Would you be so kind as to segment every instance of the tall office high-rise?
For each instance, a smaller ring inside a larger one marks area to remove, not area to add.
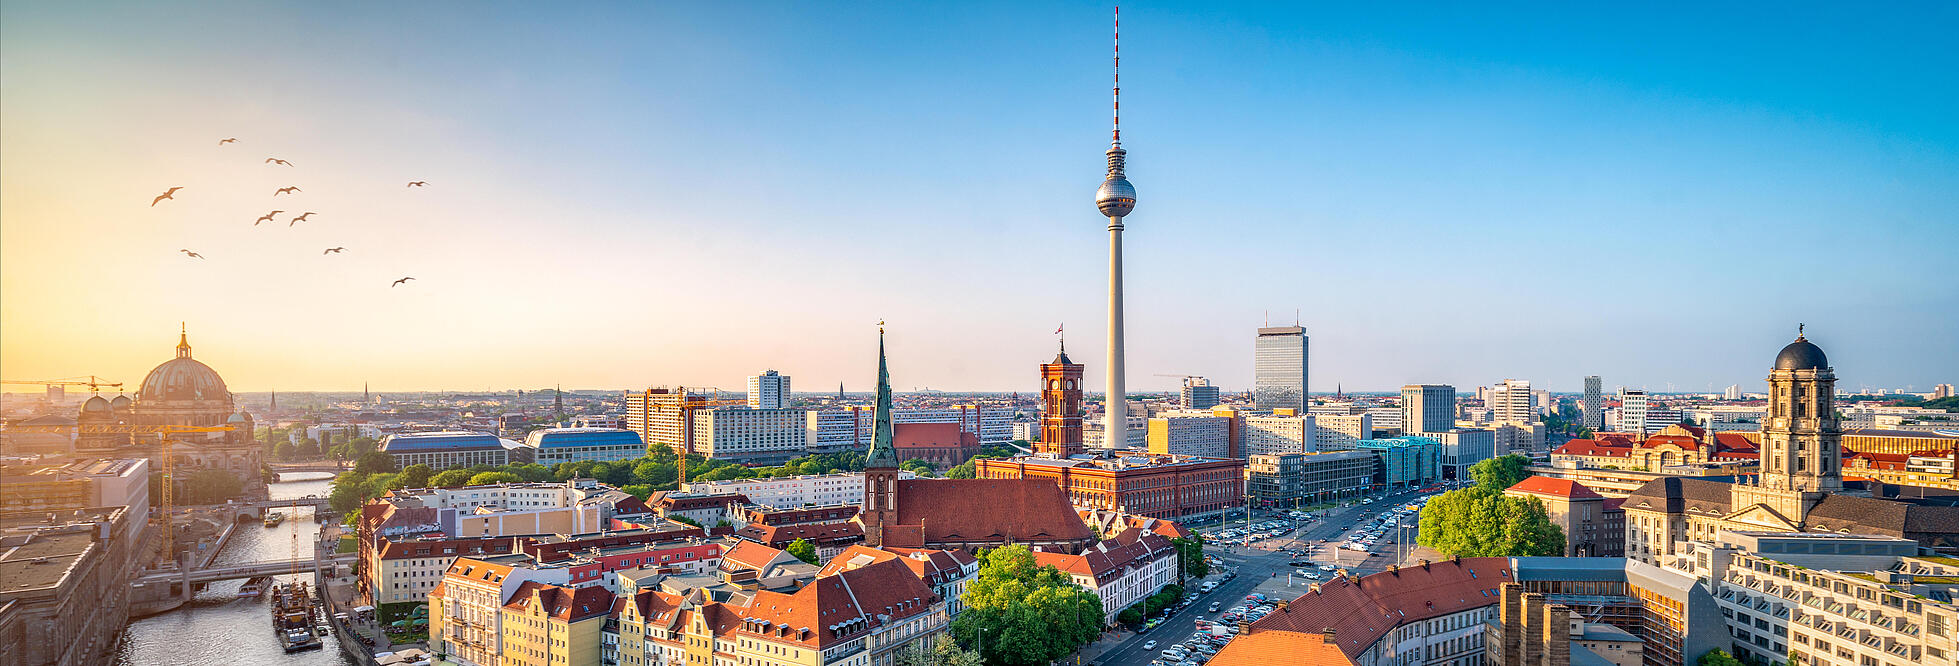
[[[1445,385],[1406,385],[1401,388],[1402,400],[1402,431],[1409,434],[1450,432],[1455,428],[1456,398],[1454,386]]]
[[[1600,376],[1586,376],[1584,380],[1583,415],[1583,423],[1585,428],[1595,431],[1601,430],[1604,426],[1602,394],[1602,382]]]
[[[1742,399],[1742,391],[1740,386],[1738,384],[1728,386],[1724,391],[1723,396],[1725,400],[1738,400]]]
[[[1219,388],[1211,383],[1207,378],[1193,376],[1184,378],[1179,401],[1181,409],[1209,409],[1217,405],[1219,401]]]
[[[1309,341],[1303,327],[1293,326],[1258,328],[1255,346],[1253,398],[1257,409],[1274,409],[1291,408],[1306,414],[1308,390],[1307,378]]]
[[[1498,422],[1526,423],[1535,422],[1534,395],[1527,380],[1506,379],[1491,388],[1486,406],[1492,411],[1492,420]]]
[[[1108,298],[1108,335],[1104,422],[1103,430],[1106,442],[1126,442],[1128,425],[1125,374],[1123,283],[1122,268],[1122,236],[1124,217],[1134,210],[1137,195],[1131,183],[1126,180],[1126,152],[1120,145],[1119,100],[1119,39],[1114,56],[1113,116],[1112,145],[1105,154],[1107,165],[1105,180],[1098,189],[1096,202],[1098,209],[1108,220],[1109,243]],[[1116,33],[1119,38],[1119,20]]]
[[[1619,395],[1621,403],[1616,426],[1618,431],[1632,434],[1643,438],[1648,428],[1648,402],[1645,390],[1630,390],[1622,388]]]
[[[752,409],[788,409],[791,377],[779,374],[776,370],[765,370],[760,375],[748,377],[748,389],[747,406]]]

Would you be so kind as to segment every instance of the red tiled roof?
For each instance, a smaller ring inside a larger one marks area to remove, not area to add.
[[[1079,555],[1040,551],[1033,552],[1035,564],[1039,566],[1053,566],[1065,573],[1088,576],[1094,579],[1099,587],[1117,579],[1134,569],[1145,568],[1162,557],[1176,557],[1175,550],[1166,537],[1131,527],[1120,537],[1099,542]]]
[[[1557,449],[1553,453],[1563,455],[1587,456],[1598,457],[1602,456],[1619,457],[1626,457],[1631,454],[1632,448],[1629,444],[1623,445],[1613,441],[1602,441],[1594,439],[1575,439],[1569,441]]]
[[[775,526],[751,524],[737,531],[738,536],[768,544],[786,544],[800,538],[816,544],[861,540],[864,533],[860,524],[849,522],[837,523],[809,523]]]
[[[840,638],[849,639],[881,624],[903,620],[929,611],[940,598],[908,568],[894,560],[884,560],[819,578],[792,594],[763,591],[756,592],[738,627],[742,631],[759,635],[776,642],[789,642],[820,649]]]
[[[1603,496],[1572,480],[1533,475],[1508,488],[1507,490],[1570,499],[1601,499]]]
[[[1078,517],[1062,489],[1050,479],[1028,478],[1020,479],[915,479],[898,481],[899,509],[896,525],[886,526],[883,543],[907,547],[922,547],[933,543],[995,541],[1033,542],[1075,540],[1088,541],[1094,536]]]
[[[1252,625],[1253,630],[1272,629],[1304,633],[1322,633],[1331,628],[1341,650],[1350,658],[1358,655],[1400,625],[1498,603],[1497,591],[1503,582],[1512,582],[1507,558],[1495,557],[1443,561],[1373,574],[1358,579],[1336,578],[1296,598]]]
[[[764,544],[746,540],[736,540],[733,544],[722,556],[722,569],[742,568],[760,571],[773,563],[779,562],[798,561],[784,551]]]
[[[1626,498],[1606,498],[1602,504],[1602,512],[1622,511],[1621,507]]]
[[[962,431],[958,423],[901,423],[893,426],[893,445],[900,449],[909,448],[934,448],[968,446],[977,446],[977,437]]]
[[[1277,630],[1254,630],[1231,639],[1206,666],[1265,666],[1273,664],[1303,664],[1341,666],[1354,663],[1337,646],[1328,642],[1324,634]]]
[[[524,581],[514,592],[503,608],[524,611],[532,610],[532,605],[537,604],[547,616],[560,621],[573,622],[607,615],[614,606],[612,593],[602,587],[569,588],[532,581]]]

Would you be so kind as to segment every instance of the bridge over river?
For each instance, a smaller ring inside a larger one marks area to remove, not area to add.
[[[224,580],[243,579],[261,576],[283,575],[298,572],[312,573],[316,560],[310,556],[302,558],[260,561],[239,564],[217,565],[189,570],[155,571],[134,578],[131,584],[138,585],[180,583],[201,584]],[[317,560],[319,565],[326,567],[342,564],[350,564],[358,558],[354,553],[345,553]]]

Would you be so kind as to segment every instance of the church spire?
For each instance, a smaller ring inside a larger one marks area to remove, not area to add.
[[[866,469],[897,468],[898,462],[893,441],[893,429],[892,418],[893,400],[886,358],[883,327],[880,321],[879,342],[878,373],[873,431],[873,441],[866,457]]]
[[[185,359],[191,358],[191,348],[187,340],[187,325],[180,322],[180,341],[176,348],[176,358]]]

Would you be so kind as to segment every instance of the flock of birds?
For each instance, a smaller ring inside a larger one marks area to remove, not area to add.
[[[170,188],[154,198],[150,206],[154,207],[165,200],[174,200],[174,195],[185,187],[179,186]],[[287,212],[283,210],[273,210],[254,221],[254,227],[267,221],[276,222],[276,216]],[[312,210],[292,216],[287,220],[290,228],[316,214]],[[295,194],[304,191],[296,186],[288,186],[276,189],[272,196],[276,197],[285,194]],[[290,161],[269,156],[264,162],[269,165],[294,167]],[[178,251],[188,258],[203,260],[204,256],[190,249],[181,249]],[[423,187],[427,186],[427,181],[417,180],[406,183],[407,188]],[[401,277],[390,284],[391,288],[416,279],[412,277]],[[324,250],[322,254],[338,254],[344,251],[346,247],[331,247]],[[220,146],[237,143],[236,137],[228,137],[217,142]]]

